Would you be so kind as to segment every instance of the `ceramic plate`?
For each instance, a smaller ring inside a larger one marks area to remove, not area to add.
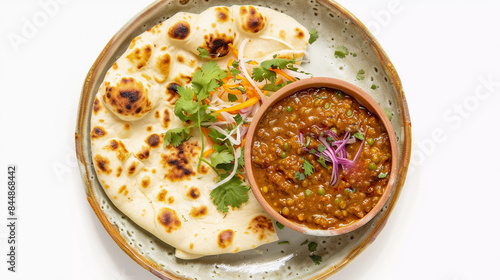
[[[324,279],[334,274],[365,249],[376,237],[384,225],[402,189],[410,159],[411,135],[409,113],[399,77],[386,54],[360,21],[337,3],[324,0],[313,1],[305,0],[267,1],[205,0],[166,0],[156,2],[131,19],[109,42],[99,56],[88,73],[81,96],[76,133],[76,149],[89,203],[105,228],[118,245],[135,261],[162,279]],[[226,6],[247,4],[269,7],[293,17],[308,29],[315,27],[321,37],[308,48],[310,63],[301,65],[315,76],[327,76],[345,80],[362,88],[392,115],[392,124],[396,133],[399,151],[397,183],[391,194],[388,202],[372,221],[350,234],[333,237],[316,237],[303,235],[288,229],[277,230],[281,241],[289,241],[289,244],[272,243],[247,251],[234,254],[212,256],[190,261],[174,258],[174,248],[162,242],[136,225],[111,204],[98,181],[92,164],[90,146],[90,120],[94,98],[107,70],[127,48],[131,40],[136,36],[180,11],[198,13],[212,6],[222,5]],[[322,257],[321,263],[317,265],[309,257],[311,253],[306,245],[301,245],[306,240],[315,242],[319,245],[314,253]],[[345,58],[335,58],[335,49],[342,46],[350,52]],[[356,77],[360,70],[364,70],[364,78]]]

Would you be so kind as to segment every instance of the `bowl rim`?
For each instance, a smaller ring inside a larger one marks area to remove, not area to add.
[[[398,163],[398,147],[394,130],[390,121],[384,111],[380,106],[370,95],[360,88],[348,82],[334,78],[328,77],[313,77],[294,82],[282,88],[276,92],[267,100],[262,105],[254,117],[249,127],[246,138],[246,143],[244,153],[245,169],[250,186],[254,195],[263,208],[277,221],[287,227],[299,232],[310,235],[321,236],[334,236],[344,234],[356,230],[370,221],[374,216],[380,212],[387,202],[396,182]],[[358,103],[379,117],[383,124],[388,134],[391,147],[391,168],[388,182],[385,190],[378,202],[364,217],[344,227],[329,229],[312,229],[306,226],[292,221],[284,217],[271,207],[262,194],[254,176],[251,151],[255,132],[258,125],[268,109],[279,101],[297,92],[304,90],[309,88],[329,88],[341,91],[357,100]]]

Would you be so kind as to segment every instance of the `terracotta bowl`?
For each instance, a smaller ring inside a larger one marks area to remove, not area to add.
[[[299,232],[306,234],[320,236],[333,236],[347,233],[355,230],[364,225],[379,213],[388,200],[396,181],[398,161],[398,151],[395,133],[390,121],[381,107],[374,99],[360,88],[342,80],[324,77],[316,77],[301,80],[284,87],[275,93],[264,103],[251,122],[247,136],[244,154],[246,170],[248,178],[252,191],[259,202],[268,213],[277,221],[287,227]],[[322,87],[340,90],[354,98],[363,106],[380,118],[389,136],[391,148],[391,169],[388,184],[381,198],[372,210],[362,218],[344,227],[324,230],[310,228],[305,225],[297,223],[284,217],[269,204],[261,193],[261,189],[254,177],[251,150],[252,152],[252,145],[257,126],[264,115],[270,107],[279,101],[299,91],[311,88],[320,88]]]

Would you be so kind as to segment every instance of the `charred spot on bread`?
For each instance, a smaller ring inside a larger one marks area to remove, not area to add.
[[[98,154],[94,157],[94,159],[99,171],[99,170],[106,174],[110,174],[112,171],[112,170],[109,166],[110,162],[109,159]]]
[[[207,50],[211,58],[215,58],[222,57],[226,56],[230,51],[229,44],[233,44],[234,38],[230,36],[223,33],[221,34],[218,33],[214,34],[204,35],[205,44],[203,48]]]
[[[169,76],[170,72],[171,64],[171,57],[169,53],[164,53],[164,54],[158,57],[156,61],[156,68],[158,71],[163,77],[165,79]],[[158,81],[161,82],[163,81]]]
[[[128,158],[129,153],[122,141],[113,139],[109,141],[108,145],[107,145],[102,149],[107,150],[109,150],[115,152],[116,154],[117,159],[121,162],[126,161],[124,160]]]
[[[222,248],[225,248],[231,245],[233,241],[234,237],[234,231],[230,229],[228,229],[219,233],[218,238],[218,246]]]
[[[105,93],[103,96],[103,100],[119,117],[128,117],[139,118],[146,113],[150,111],[152,107],[152,103],[148,96],[147,91],[141,82],[131,77],[125,77],[120,80],[116,86],[112,86],[106,82]]]
[[[147,63],[151,57],[152,51],[151,45],[148,44],[140,48],[136,48],[130,53],[125,57],[136,67],[136,69],[140,69],[144,67]]]
[[[182,40],[189,36],[190,32],[190,26],[188,22],[184,21],[181,20],[169,28],[168,32],[168,36],[173,39]]]
[[[261,215],[259,215],[252,219],[250,223],[249,222],[248,230],[251,230],[254,234],[258,235],[259,240],[263,240],[266,236],[266,232],[275,232],[275,230],[271,219]]]
[[[304,31],[298,28],[295,28],[296,33],[295,36],[296,37],[299,39],[301,39],[305,37],[305,35]]]
[[[101,107],[99,99],[96,97],[93,104],[94,104],[93,107],[93,111],[95,115],[100,111]]]
[[[137,158],[141,160],[145,160],[149,158],[150,152],[150,148],[146,146],[143,146],[140,152],[136,154]]]
[[[164,110],[163,119],[163,125],[164,127],[168,127],[170,122],[170,114],[168,109],[166,109]]]
[[[157,134],[153,134],[147,137],[146,142],[150,147],[155,148],[159,146],[160,142],[160,136]]]
[[[193,207],[190,212],[190,215],[193,217],[198,218],[207,215],[207,213],[208,211],[206,206],[204,205],[197,207]]]
[[[157,201],[164,202],[165,200],[165,198],[168,192],[166,189],[161,189],[159,193],[157,195]]]
[[[149,176],[145,176],[141,181],[141,185],[143,188],[147,188],[149,186],[150,182],[150,178]]]
[[[192,199],[197,199],[199,198],[201,194],[199,189],[195,187],[191,187],[186,195]]]
[[[216,14],[216,20],[219,22],[224,22],[228,21],[230,12],[228,7],[217,7],[215,8]]]
[[[137,169],[138,165],[138,164],[135,160],[128,168],[128,175],[131,176],[134,174]]]
[[[166,232],[170,233],[171,232],[180,228],[181,226],[181,222],[179,219],[175,210],[168,208],[161,208],[157,217],[158,222],[165,228]]]
[[[266,20],[264,16],[254,7],[252,6],[248,6],[248,10],[246,6],[242,6],[239,11],[241,18],[241,28],[245,31],[253,33],[257,33],[262,30],[263,30],[266,24]]]
[[[105,136],[107,134],[106,130],[102,127],[97,126],[95,127],[94,127],[91,133],[91,137],[92,139],[96,139]]]
[[[170,154],[162,154],[161,157],[162,158],[161,162],[162,166],[166,169],[165,178],[171,181],[179,181],[186,180],[195,175],[191,165],[191,160],[197,156],[199,148],[197,143],[185,142],[177,147],[172,147]]]

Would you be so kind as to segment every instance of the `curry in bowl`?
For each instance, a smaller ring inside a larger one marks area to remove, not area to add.
[[[395,136],[388,132],[384,123],[379,116],[362,105],[354,98],[342,90],[321,86],[317,87],[311,86],[291,93],[268,107],[255,125],[250,146],[251,162],[250,181],[255,193],[272,210],[269,214],[276,214],[291,222],[313,230],[326,230],[339,229],[353,224],[362,219],[377,206],[387,190],[391,173],[393,152],[390,138]]]

